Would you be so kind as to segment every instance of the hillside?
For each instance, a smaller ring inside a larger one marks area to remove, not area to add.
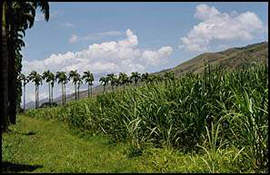
[[[203,71],[204,63],[205,62],[206,62],[212,65],[221,65],[228,69],[234,69],[240,67],[241,65],[248,64],[255,61],[256,62],[267,62],[268,54],[268,42],[261,42],[263,43],[258,43],[238,48],[230,48],[224,51],[212,53],[207,53],[201,54],[197,56],[192,59],[185,62],[173,68],[158,72],[160,74],[162,74],[168,71],[172,71],[178,76],[185,73],[190,72],[198,73]]]
[[[152,74],[163,74],[166,72],[173,71],[177,77],[188,72],[199,73],[203,71],[204,63],[206,62],[212,65],[222,65],[228,69],[233,69],[237,68],[242,65],[251,63],[252,61],[259,62],[267,62],[268,54],[268,41],[259,43],[248,45],[244,47],[240,47],[230,48],[226,50],[218,52],[208,53],[201,54],[175,67],[170,69],[163,70]],[[97,85],[93,90],[93,94],[96,95],[103,92],[103,87]],[[80,91],[80,98],[87,97],[87,91]],[[67,101],[70,101],[74,99],[74,94],[68,94],[67,97]],[[29,102],[26,106],[26,108],[34,108],[34,102]],[[54,101],[59,104],[61,103],[61,96],[55,99]],[[40,105],[41,104],[49,100],[48,99],[44,99],[40,101]]]

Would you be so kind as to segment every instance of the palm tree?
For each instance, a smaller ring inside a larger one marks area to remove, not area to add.
[[[113,92],[113,87],[115,84],[115,80],[116,78],[114,73],[110,73],[112,74],[107,74],[107,78],[110,83],[111,83],[112,90]]]
[[[122,87],[123,85],[125,89],[125,85],[128,81],[128,79],[129,79],[127,74],[125,73],[120,72],[119,75],[118,80],[119,78],[119,83]]]
[[[119,76],[115,76],[114,80],[113,78],[113,83],[116,87],[116,88],[120,85]]]
[[[19,78],[20,82],[21,80],[23,84],[23,108],[25,112],[25,98],[26,94],[25,87],[28,82],[29,82],[29,78],[28,80],[27,76],[23,75],[25,74],[20,73]]]
[[[68,76],[67,78],[66,72],[59,72],[59,70],[56,74],[56,79],[58,79],[58,83],[61,83],[62,85],[62,104],[64,105],[66,102],[66,88],[65,84],[66,85],[68,81]]]
[[[113,76],[115,77],[112,77],[111,81],[112,91],[113,89],[114,86],[118,87],[119,85],[119,78],[118,80],[117,76]]]
[[[134,80],[135,84],[136,87],[137,83],[141,78],[141,77],[140,73],[136,72],[132,72],[131,75],[130,79],[133,80]]]
[[[39,85],[43,84],[42,83],[42,76],[35,71],[33,71],[29,74],[28,78],[29,76],[29,80],[35,83],[35,108],[37,109],[39,106]]]
[[[38,4],[35,2],[25,2],[17,0],[13,1],[7,1],[6,19],[7,35],[8,55],[9,59],[8,68],[8,86],[9,90],[8,94],[9,108],[9,112],[10,122],[15,125],[16,121],[16,109],[19,104],[17,98],[19,91],[17,87],[18,85],[16,81],[18,77],[21,70],[21,63],[22,55],[20,52],[22,47],[24,47],[23,37],[25,34],[25,30],[32,27],[34,23],[35,13],[36,7],[40,6],[44,11],[46,7],[48,11],[49,9],[48,3],[44,1]],[[47,20],[49,17],[49,10],[48,13]]]
[[[79,80],[79,73],[78,75],[77,70],[73,71],[75,70],[71,70],[69,74],[69,80],[72,79],[73,79],[73,83],[75,88],[74,87],[75,91],[75,100],[78,99],[77,94],[77,83]]]
[[[78,87],[77,92],[77,98],[79,101],[80,95],[80,91],[79,91],[81,84],[83,84],[82,78],[81,77],[79,73],[77,75],[78,82],[77,80],[77,89]]]
[[[7,1],[2,1],[0,2],[1,8],[1,25],[2,23],[1,30],[1,50],[0,73],[1,78],[0,81],[0,89],[1,97],[0,95],[1,105],[0,103],[1,108],[0,109],[4,111],[1,111],[1,115],[3,116],[3,121],[1,125],[1,130],[3,131],[7,131],[9,123],[8,112],[8,104],[9,100],[8,97],[9,92],[8,87],[8,71],[9,59],[8,50],[7,37],[6,12],[8,7],[7,6]]]
[[[126,82],[127,85],[128,83],[128,87],[132,82],[132,78],[133,77],[129,76]]]
[[[53,103],[53,92],[54,84],[56,80],[56,79],[55,75],[51,72],[50,71],[49,78],[51,86],[51,101],[50,99],[51,103]]]
[[[49,98],[49,104],[51,104],[51,86],[50,73],[52,73],[48,70],[46,71],[44,71],[42,77],[48,84],[49,90],[49,95],[48,100]]]
[[[149,75],[146,71],[146,73],[143,73],[141,76],[141,80],[145,82],[147,82],[149,77]]]
[[[17,0],[11,1],[4,0],[0,1],[1,15],[1,47],[1,51],[0,74],[0,99],[1,113],[3,117],[3,121],[1,127],[2,131],[7,131],[8,125],[8,115],[10,115],[10,119],[11,123],[15,124],[16,120],[16,107],[17,93],[16,80],[18,77],[18,72],[21,72],[20,68],[14,66],[18,65],[17,66],[21,63],[21,59],[17,59],[17,55],[18,56],[22,57],[20,53],[21,47],[24,47],[24,42],[19,38],[23,38],[21,33],[25,34],[25,30],[32,27],[34,23],[35,11],[39,6],[42,12],[45,16],[45,18],[48,22],[49,16],[49,6],[47,1],[42,0],[38,0],[31,2],[21,1]]]
[[[81,78],[85,80],[85,83],[89,84],[88,85],[88,97],[90,97],[90,86],[91,88],[91,98],[92,96],[92,87],[94,79],[93,73],[92,73],[89,71],[85,71],[83,77]]]
[[[102,77],[99,79],[99,83],[100,81],[103,87],[103,93],[105,93],[105,87],[108,83],[109,81],[108,77]]]

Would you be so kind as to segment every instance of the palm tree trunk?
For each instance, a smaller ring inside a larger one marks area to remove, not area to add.
[[[8,72],[9,70],[8,77],[9,81],[8,79],[9,85],[8,83],[9,90],[8,94],[9,104],[9,117],[11,124],[16,124],[16,106],[17,106],[16,102],[17,96],[16,81],[17,77],[16,76],[15,59],[16,59],[15,51],[10,40],[8,40],[9,59]]]
[[[80,92],[79,91],[80,86],[78,84],[78,88],[77,93],[78,94],[77,99],[79,100],[80,97],[79,96]]]
[[[25,83],[24,86],[24,95],[23,97],[24,99],[23,98],[24,103],[23,101],[24,105],[24,111],[25,111]]]
[[[48,101],[49,99],[49,104],[51,104],[51,96],[50,83],[48,84],[49,86],[49,94]]]
[[[74,84],[75,90],[75,97],[74,97],[76,101],[77,99],[77,89],[76,84]]]
[[[64,83],[64,104],[66,104],[66,85]]]
[[[51,86],[51,103],[53,103],[53,86]]]
[[[38,91],[39,89],[37,84],[35,87],[35,108],[37,109],[39,106],[39,98]]]
[[[62,83],[62,105],[64,105],[64,83]]]
[[[4,132],[8,130],[8,126],[9,122],[8,117],[8,63],[9,59],[8,54],[7,37],[6,28],[6,19],[5,15],[6,7],[6,1],[1,1],[0,6],[1,4],[1,18],[2,24],[1,29],[2,27],[1,36],[1,58],[2,56],[0,63],[0,77],[1,75],[0,83],[1,81],[0,90],[1,108],[1,130]]]
[[[38,108],[39,106],[39,84],[37,87],[37,98]]]
[[[88,99],[90,96],[90,85],[88,83]]]
[[[91,98],[92,96],[92,84],[91,86]]]

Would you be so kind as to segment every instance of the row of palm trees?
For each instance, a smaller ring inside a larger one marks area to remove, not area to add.
[[[79,99],[79,89],[84,79],[88,86],[88,97],[92,96],[92,87],[94,79],[94,78],[93,74],[89,71],[84,72],[83,76],[81,77],[77,70],[73,70],[69,72],[69,74],[63,71],[59,71],[54,74],[54,73],[47,70],[41,75],[35,71],[33,71],[27,76],[23,74],[20,74],[19,79],[22,82],[24,94],[23,100],[24,110],[25,110],[25,85],[31,81],[35,84],[35,107],[38,108],[39,106],[39,86],[42,85],[42,81],[45,80],[48,85],[49,93],[49,104],[53,104],[53,93],[54,83],[57,81],[62,87],[62,104],[66,104],[66,84],[71,80],[72,80],[75,87],[75,99]]]
[[[23,74],[20,74],[19,79],[22,82],[24,94],[23,101],[25,111],[25,87],[28,82],[32,81],[35,85],[35,107],[38,108],[39,106],[39,86],[42,85],[42,81],[45,80],[48,85],[49,93],[49,104],[53,104],[53,92],[54,84],[57,80],[57,83],[62,85],[62,104],[66,104],[66,85],[71,79],[74,86],[75,96],[75,100],[79,99],[79,92],[80,87],[83,83],[83,79],[88,85],[88,97],[93,96],[92,89],[94,78],[93,74],[89,71],[85,71],[82,76],[76,70],[72,70],[68,73],[61,71],[56,72],[56,75],[48,70],[41,75],[35,71],[33,71],[27,76]],[[124,90],[127,85],[131,85],[133,82],[136,87],[139,82],[144,82],[149,83],[161,81],[166,80],[174,80],[175,78],[173,72],[165,72],[164,76],[146,73],[132,72],[129,77],[126,73],[120,72],[118,76],[113,73],[107,75],[100,78],[99,81],[103,87],[103,92],[104,94],[106,85],[110,84],[113,92],[114,87],[123,86]]]
[[[114,87],[123,86],[125,89],[125,86],[134,83],[135,86],[139,85],[138,84],[138,82],[147,82],[145,83],[159,82],[165,80],[174,80],[175,78],[174,73],[171,71],[167,72],[165,72],[164,76],[162,76],[158,74],[151,74],[151,75],[148,73],[147,72],[142,74],[138,72],[132,72],[130,76],[129,77],[126,73],[120,72],[118,76],[112,73],[100,78],[99,81],[103,87],[103,92],[105,92],[105,89],[106,85],[110,84],[113,91],[114,89]]]

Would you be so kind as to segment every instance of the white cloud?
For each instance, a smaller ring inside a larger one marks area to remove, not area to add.
[[[35,60],[31,61],[23,60],[23,71],[28,73],[32,70],[36,70],[42,72],[48,69],[54,72],[59,71],[69,71],[73,69],[77,69],[82,72],[86,70],[90,70],[95,73],[112,72],[119,72],[146,71],[149,67],[159,66],[166,63],[167,60],[170,56],[173,50],[172,48],[168,46],[162,47],[157,50],[152,50],[142,49],[138,48],[138,39],[136,35],[129,29],[126,32],[126,38],[122,40],[118,41],[113,41],[98,43],[91,44],[88,48],[75,52],[71,52],[69,51],[65,53],[53,54],[47,58],[40,60]],[[75,42],[78,38],[75,34],[70,38],[70,42]]]
[[[85,36],[79,36],[75,35],[76,36],[76,40],[73,41],[75,42],[71,42],[69,43],[73,43],[79,41],[95,40],[102,39],[103,37],[114,36],[119,36],[123,34],[122,32],[118,31],[107,31],[109,32],[105,32],[95,33],[89,34]],[[70,37],[69,41],[74,37],[74,34]]]
[[[73,33],[69,40],[69,43],[73,43],[77,41],[78,40],[78,36],[74,34]]]
[[[249,11],[239,14],[235,11],[233,11],[229,14],[230,13],[222,13],[214,7],[210,7],[204,4],[196,6],[196,11],[194,17],[202,21],[193,27],[191,31],[185,36],[180,39],[182,43],[178,48],[185,48],[186,50],[199,52],[208,50],[211,43],[215,41],[231,41],[240,40],[245,41],[250,40],[254,38],[257,33],[262,33],[264,29],[262,21],[259,18],[255,13]]]
[[[65,53],[53,54],[47,58],[40,60],[35,60],[31,61],[23,60],[22,65],[23,63],[22,72],[28,75],[33,69],[40,73],[44,72],[45,70],[49,70],[55,73],[57,71],[63,71],[78,70],[81,75],[84,71],[89,70],[94,73],[95,79],[97,80],[98,76],[111,72],[116,73],[121,72],[125,72],[129,74],[134,71],[144,72],[149,70],[149,68],[159,67],[167,63],[168,59],[174,50],[170,46],[165,46],[155,50],[143,49],[138,48],[139,43],[138,38],[129,28],[126,32],[126,38],[122,40],[118,41],[113,41],[98,43],[91,44],[88,48],[75,52],[69,51]],[[27,102],[34,100],[34,86],[31,82],[26,89],[27,97]],[[47,98],[47,94],[48,88],[45,82],[40,89],[41,94],[40,99]],[[61,95],[61,86],[56,83],[54,90],[54,97],[57,97]],[[73,86],[70,82],[67,86],[67,93],[73,92]],[[74,35],[73,40],[76,40],[76,35]],[[97,83],[99,81],[94,81]]]

